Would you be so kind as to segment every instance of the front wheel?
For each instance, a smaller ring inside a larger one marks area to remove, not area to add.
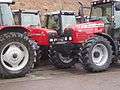
[[[8,32],[10,33],[5,33],[0,36],[0,41],[1,39],[0,44],[0,74],[2,78],[9,78],[23,76],[31,71],[31,70],[33,66],[34,60],[34,50],[32,48],[32,44],[30,42],[29,38],[26,36],[20,33],[14,32]]]
[[[83,62],[85,66],[84,66],[86,70],[93,72],[97,72],[107,70],[109,67],[112,61],[112,54],[113,56],[112,46],[111,46],[109,41],[105,38],[103,37],[98,36],[96,37],[92,38],[94,39],[88,40],[88,41],[84,46],[84,48],[82,52],[83,60]]]
[[[35,64],[35,68],[37,68],[41,66],[48,65],[49,64],[48,59],[49,59],[48,56],[48,47],[39,46],[41,47],[37,50],[36,51],[37,55]]]
[[[74,64],[75,66],[75,62],[76,63],[78,59],[76,58],[75,57],[75,56],[72,50],[69,50],[71,49],[67,46],[63,45],[59,45],[55,47],[54,48],[54,49],[50,51],[49,52],[50,59],[49,60],[53,66],[57,67],[55,68],[64,69],[69,68],[73,66]]]

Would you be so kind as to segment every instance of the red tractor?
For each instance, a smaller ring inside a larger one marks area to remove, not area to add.
[[[58,34],[59,35],[55,37],[63,38],[64,38],[64,29],[72,26],[77,24],[76,13],[74,11],[60,10],[62,11],[58,11],[50,12],[45,14],[45,26],[46,28],[56,30]],[[50,62],[53,64],[54,64],[55,67],[65,69],[63,68],[68,68],[74,65],[78,60],[76,58],[74,59],[70,58],[67,53],[71,52],[68,50],[64,50],[60,47],[57,48],[60,48],[63,53],[63,54],[56,52],[57,55],[55,59],[51,59],[51,57],[49,57]],[[78,15],[82,17],[78,19],[79,24],[80,23],[85,22],[83,10],[83,6],[82,3],[79,2],[81,6],[79,10],[79,11]],[[55,41],[56,43],[57,39],[58,38],[55,38],[55,39],[51,37],[50,40],[51,43]],[[63,46],[67,47],[65,48],[68,49],[72,46],[63,45]],[[48,50],[49,52],[53,52],[55,51],[51,51],[51,50],[49,47]],[[47,49],[43,51],[46,51],[46,55],[44,54],[47,58]],[[71,36],[69,39],[72,39]],[[60,46],[62,46],[62,45],[61,43]],[[51,56],[49,53],[48,55]],[[65,38],[66,39],[67,41],[67,38]],[[72,54],[71,55],[72,57]]]
[[[52,61],[53,65],[60,68],[67,67],[71,66],[71,63],[75,62],[76,60],[80,60],[81,62],[84,66],[86,70],[93,72],[97,72],[107,70],[110,66],[111,63],[114,62],[113,56],[114,57],[118,57],[119,55],[120,47],[120,30],[119,32],[120,24],[120,20],[119,22],[120,16],[120,3],[119,1],[107,0],[99,0],[101,1],[96,1],[92,2],[90,17],[89,22],[87,22],[71,26],[71,25],[67,27],[64,30],[60,28],[58,32],[59,36],[57,39],[57,41],[50,39],[51,43],[52,43],[50,51],[50,60]],[[68,21],[72,19],[67,19],[66,16],[62,15],[61,16],[59,20],[60,20],[64,22],[70,22]],[[66,64],[62,62],[66,61]],[[63,20],[63,18],[65,19],[67,20]]]
[[[20,10],[13,10],[13,16],[15,21],[15,25],[29,26],[34,27],[38,27],[36,28],[40,27],[38,28],[42,27],[42,20],[40,11],[36,10],[22,10],[18,9]],[[37,54],[36,58],[37,62],[35,64],[35,68],[40,67],[38,66],[44,65],[48,63],[48,50],[49,46],[47,47],[43,45],[44,46],[39,46],[41,47],[37,50]]]
[[[56,38],[51,37],[50,40],[51,45],[48,51],[49,51],[49,59],[50,61],[55,67],[60,68],[68,68],[74,65],[77,61],[77,59],[74,59],[73,56],[75,56],[71,53],[70,49],[71,51],[71,46],[66,44],[64,41],[64,39],[66,40],[67,38],[64,38],[64,29],[68,27],[68,26],[72,26],[77,24],[76,17],[76,15],[74,11],[69,11],[61,10],[63,11],[58,11],[47,13],[45,15],[45,26],[46,28],[56,30],[58,34],[56,37]],[[58,43],[57,40],[63,40],[60,43],[60,44],[56,44],[56,42]],[[56,45],[57,52],[56,50],[52,50],[54,45],[55,47]],[[71,37],[68,39],[72,39]],[[53,55],[50,53],[54,53]],[[71,56],[70,58],[69,56],[70,54]],[[69,32],[68,35],[70,34]],[[69,55],[68,54],[69,52]]]
[[[13,15],[11,10],[10,8],[10,4],[14,3],[13,2],[12,0],[6,0],[8,1],[2,0],[0,0],[0,76],[3,78],[7,78],[23,76],[30,72],[33,67],[34,67],[34,63],[36,59],[36,49],[38,48],[37,46],[38,44],[40,49],[42,46],[47,47],[51,46],[50,45],[49,40],[50,37],[55,37],[57,33],[56,32],[56,31],[46,29],[38,27],[34,27],[28,26],[24,27],[20,26],[16,26],[14,23]],[[39,56],[41,55],[40,53]]]

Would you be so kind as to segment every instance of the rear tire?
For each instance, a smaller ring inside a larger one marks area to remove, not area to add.
[[[34,63],[34,51],[32,47],[32,44],[28,37],[20,33],[16,32],[9,32],[2,34],[0,37],[0,58],[1,56],[0,61],[0,74],[2,78],[12,78],[24,76],[30,72],[33,67]]]
[[[97,72],[104,71],[108,69],[112,61],[112,56],[113,58],[112,54],[113,56],[112,46],[111,46],[109,41],[105,38],[100,36],[97,36],[89,40],[88,41],[84,46],[83,51],[82,49],[82,54],[83,58],[84,68],[88,71],[93,72]]]

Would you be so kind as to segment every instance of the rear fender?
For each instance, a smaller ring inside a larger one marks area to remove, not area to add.
[[[0,28],[0,34],[8,32],[14,32],[27,33],[29,30],[26,28],[17,26],[14,26],[10,27],[4,27]]]
[[[24,34],[25,34],[30,38],[32,39],[31,40],[35,41],[40,47],[40,45],[49,46],[49,43],[48,36],[45,32],[46,35],[44,36],[40,36],[43,34],[38,30],[36,30],[32,28],[28,28],[20,26],[16,26],[6,27],[2,26],[4,27],[0,27],[0,34],[2,34],[8,32],[18,32]],[[36,31],[37,31],[37,32],[36,33]],[[31,35],[32,35],[33,36],[31,36]]]

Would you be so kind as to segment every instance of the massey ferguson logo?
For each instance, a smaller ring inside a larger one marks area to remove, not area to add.
[[[53,36],[55,36],[54,32],[52,35]]]
[[[104,27],[104,24],[84,24],[80,25],[80,28],[99,28]]]

